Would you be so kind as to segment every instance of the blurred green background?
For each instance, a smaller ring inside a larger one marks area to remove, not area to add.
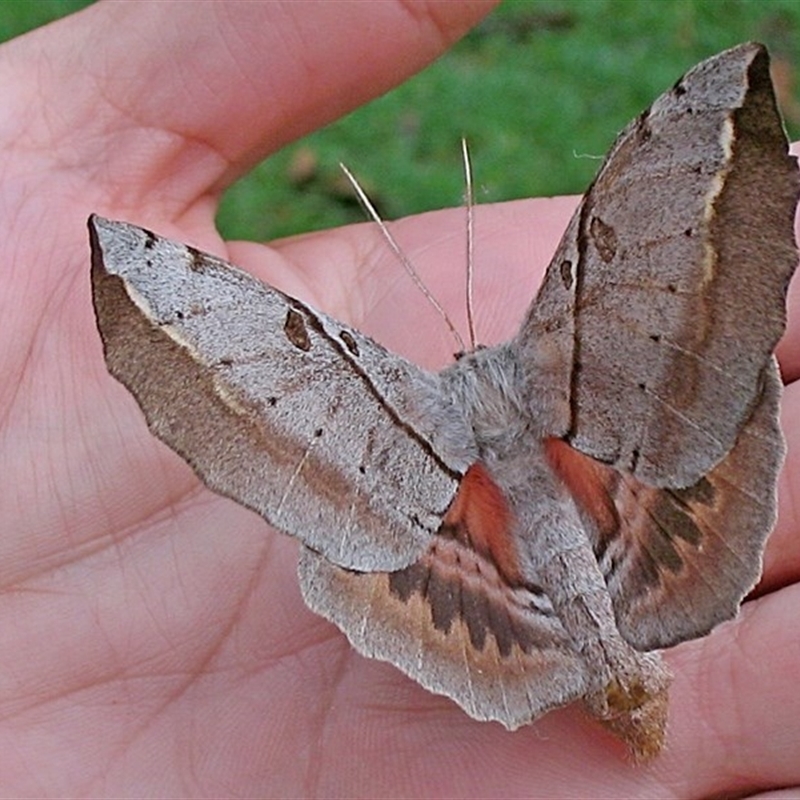
[[[800,135],[800,108],[795,83],[800,47],[800,2],[796,0],[508,0],[434,65],[397,89],[322,130],[280,151],[229,190],[220,209],[219,224],[226,237],[264,240],[365,219],[339,169],[340,160],[353,169],[386,219],[464,202],[459,139],[466,136],[471,150],[478,203],[583,191],[599,165],[597,158],[605,152],[618,130],[697,61],[738,42],[754,39],[766,43],[772,52],[776,85],[790,135]],[[0,0],[0,40],[8,39],[87,5],[83,0]]]

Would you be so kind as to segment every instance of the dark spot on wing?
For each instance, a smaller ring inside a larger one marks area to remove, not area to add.
[[[506,657],[510,656],[514,640],[513,631],[508,610],[505,606],[491,601],[488,605],[488,628],[494,636],[501,656]]]
[[[703,534],[693,517],[691,509],[682,502],[673,492],[665,491],[661,496],[659,502],[653,511],[653,515],[657,518],[664,535],[672,539],[679,538],[696,547],[700,544]]]
[[[340,338],[347,348],[354,356],[358,357],[360,353],[357,343],[353,336],[347,331],[342,331],[340,334]]]
[[[418,593],[424,596],[430,570],[429,566],[421,560],[406,568],[389,574],[389,587],[391,592],[404,602],[408,601],[412,594]]]
[[[564,287],[568,290],[572,288],[573,282],[572,262],[566,259],[561,262],[559,267],[560,271],[560,274]]]
[[[617,236],[613,227],[607,224],[597,216],[593,216],[590,223],[589,233],[600,257],[606,263],[610,262],[616,255],[618,244]]]
[[[461,611],[460,604],[461,598],[460,585],[458,581],[448,579],[440,575],[435,569],[431,569],[426,592],[429,601],[434,627],[445,633],[449,633],[454,619],[459,616]]]
[[[288,339],[293,345],[299,349],[308,352],[311,348],[311,342],[305,322],[302,315],[294,309],[290,308],[287,313],[284,330]]]
[[[407,602],[415,593],[426,600],[430,611],[430,620],[435,629],[446,635],[450,633],[454,623],[459,620],[465,625],[472,646],[479,650],[485,649],[489,636],[494,637],[500,655],[505,658],[510,657],[515,644],[527,654],[537,647],[546,648],[553,645],[541,624],[541,618],[553,614],[536,607],[543,597],[534,587],[499,588],[497,571],[491,563],[481,561],[476,573],[473,550],[467,558],[471,565],[462,571],[452,569],[452,560],[445,559],[448,567],[437,560],[435,543],[428,553],[411,566],[388,575],[390,593],[403,602]]]
[[[461,600],[462,604],[461,612],[468,629],[471,644],[479,651],[484,649],[488,632],[487,622],[489,614],[489,601],[485,594],[468,590],[462,590]]]
[[[708,506],[712,505],[715,502],[716,492],[714,485],[705,477],[701,477],[695,484],[684,489],[675,490],[670,493],[682,503],[686,505],[699,503]]]
[[[207,263],[206,257],[202,252],[191,246],[187,246],[187,252],[191,255],[191,260],[188,267],[193,271],[198,272],[202,272],[206,269]]]
[[[646,110],[637,117],[636,124],[636,133],[640,142],[647,142],[652,136],[652,130],[649,124],[649,110]]]
[[[653,520],[655,524],[649,528],[645,544],[647,557],[655,569],[655,575],[662,566],[674,573],[681,569],[683,562],[672,541],[672,537],[676,532],[674,527],[675,521],[675,515],[671,513],[672,509],[667,507],[653,510]]]

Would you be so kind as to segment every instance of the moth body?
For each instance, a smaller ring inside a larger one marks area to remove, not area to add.
[[[558,415],[529,395],[527,386],[538,381],[530,366],[519,362],[519,351],[512,343],[492,348],[483,348],[461,358],[442,374],[443,384],[453,395],[452,405],[462,410],[475,439],[482,476],[481,482],[471,481],[467,492],[463,492],[473,464],[444,523],[461,529],[458,535],[466,547],[481,554],[512,585],[520,585],[549,598],[551,615],[563,629],[576,656],[585,664],[587,691],[597,715],[607,718],[635,713],[650,720],[664,714],[664,696],[668,682],[667,673],[654,657],[637,653],[618,632],[612,600],[592,543],[602,525],[618,525],[608,487],[595,473],[601,467],[563,445],[557,457],[553,453],[553,436],[558,430]],[[500,509],[493,517],[471,513],[473,506],[483,506],[483,494],[494,498],[485,505]],[[615,691],[608,697],[606,689],[613,686]]]

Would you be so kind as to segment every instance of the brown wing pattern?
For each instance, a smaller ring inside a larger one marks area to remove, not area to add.
[[[422,558],[408,568],[392,573],[358,573],[335,567],[311,550],[304,549],[298,569],[303,595],[310,608],[340,627],[360,654],[389,661],[429,690],[451,697],[476,719],[498,721],[513,730],[549,710],[584,696],[588,685],[584,663],[574,650],[547,597],[534,586],[524,585],[508,575],[509,559],[497,561],[498,548],[493,548],[485,531],[471,532],[465,522],[476,502],[459,502],[458,495],[436,538]],[[469,473],[458,494],[471,494]]]
[[[740,602],[759,578],[763,544],[775,520],[775,484],[784,449],[777,419],[780,383],[774,359],[765,371],[760,401],[728,456],[706,476],[687,489],[655,489],[629,475],[592,461],[592,496],[603,498],[589,503],[584,499],[586,482],[580,476],[590,474],[584,462],[588,458],[574,451],[575,468],[571,474],[561,466],[557,467],[585,513],[595,552],[609,587],[620,632],[629,643],[641,650],[660,648],[707,633],[715,625],[736,615]]]
[[[785,291],[798,260],[792,231],[800,181],[795,158],[790,156],[769,75],[769,58],[763,46],[747,43],[698,65],[621,133],[568,228],[517,341],[525,362],[540,368],[531,378],[530,397],[552,396],[559,404],[561,430],[552,430],[585,453],[655,486],[690,487],[728,452],[758,399],[762,372],[785,325]]]
[[[437,452],[436,377],[386,351],[363,335],[214,257],[132,225],[93,217],[90,221],[93,256],[93,297],[108,368],[134,394],[153,432],[186,459],[210,488],[233,498],[343,566],[362,569],[397,569],[415,561],[435,534],[469,460]],[[467,449],[472,439],[466,431],[462,439]]]
[[[537,607],[538,598],[522,589],[511,590],[494,581],[483,563],[471,569],[449,547],[434,546],[424,559],[401,575],[353,572],[337,568],[311,550],[304,549],[298,570],[304,598],[309,607],[341,628],[357,651],[366,656],[388,661],[429,690],[450,697],[475,719],[499,721],[511,730],[528,723],[546,711],[582,697],[587,687],[582,661],[575,655],[557,618]],[[453,560],[458,561],[457,575],[452,574]]]

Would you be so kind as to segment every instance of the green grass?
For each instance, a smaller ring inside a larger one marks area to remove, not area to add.
[[[0,0],[0,42],[14,37],[66,15],[74,12],[90,4],[89,0]]]
[[[459,140],[465,135],[470,145],[479,202],[583,191],[599,165],[595,157],[604,154],[619,129],[694,63],[719,50],[750,38],[765,42],[790,77],[800,57],[800,4],[795,0],[509,0],[435,64],[399,88],[265,161],[227,192],[218,217],[224,234],[238,238],[268,239],[363,219],[364,215],[344,183],[337,164],[343,160],[359,177],[386,218],[462,203],[463,186]],[[21,2],[0,3],[0,36],[5,38],[86,4],[76,0]],[[786,80],[781,87],[790,133],[800,135],[800,118]]]

